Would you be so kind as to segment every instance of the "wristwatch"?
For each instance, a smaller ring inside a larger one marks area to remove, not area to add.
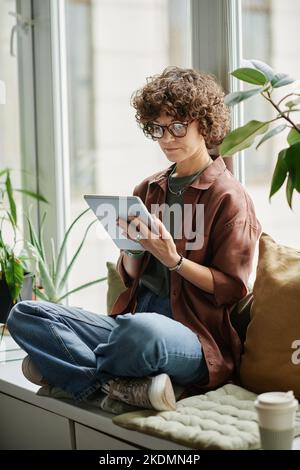
[[[126,254],[130,257],[134,258],[138,258],[142,257],[145,252],[144,250],[134,250],[132,251],[128,250],[124,250]]]

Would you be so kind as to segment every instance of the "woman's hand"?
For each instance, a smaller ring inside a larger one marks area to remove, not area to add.
[[[138,242],[148,251],[154,256],[163,264],[168,267],[174,267],[180,258],[173,238],[159,218],[152,214],[155,224],[157,230],[157,234],[152,231],[148,227],[138,216],[128,216],[129,222],[120,218],[117,219],[117,223],[123,230],[123,235],[135,242],[137,234],[139,233],[143,236]]]

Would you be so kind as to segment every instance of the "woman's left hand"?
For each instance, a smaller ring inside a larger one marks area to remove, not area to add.
[[[158,234],[156,234],[148,228],[148,227],[138,216],[128,216],[129,224],[126,220],[119,218],[117,219],[117,223],[123,230],[123,235],[134,241],[137,233],[141,233],[142,237],[138,242],[148,251],[154,256],[163,264],[168,267],[174,267],[180,258],[174,241],[171,235],[162,222],[156,215],[152,214]]]

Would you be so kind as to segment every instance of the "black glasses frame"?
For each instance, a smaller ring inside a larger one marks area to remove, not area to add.
[[[166,128],[169,132],[172,136],[178,138],[186,137],[188,125],[193,121],[188,121],[184,122],[180,121],[174,121],[168,125],[161,125],[150,121],[148,122],[142,126],[142,129],[146,137],[150,138],[153,140],[157,140],[163,137]],[[172,130],[171,126],[175,125],[173,124],[180,124],[184,126],[185,130],[185,131],[184,135],[179,136],[175,134]],[[159,137],[154,137],[149,130],[149,125],[154,125],[158,127],[162,130],[162,135]]]

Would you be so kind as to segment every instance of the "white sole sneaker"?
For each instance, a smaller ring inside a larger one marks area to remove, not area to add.
[[[24,376],[31,382],[37,385],[43,386],[45,385],[49,385],[45,378],[43,376],[37,368],[28,354],[27,356],[25,356],[22,362],[22,371]]]
[[[149,389],[149,399],[154,409],[159,411],[176,410],[176,400],[172,384],[170,378],[167,374],[163,373],[158,375],[150,378],[152,379]]]

